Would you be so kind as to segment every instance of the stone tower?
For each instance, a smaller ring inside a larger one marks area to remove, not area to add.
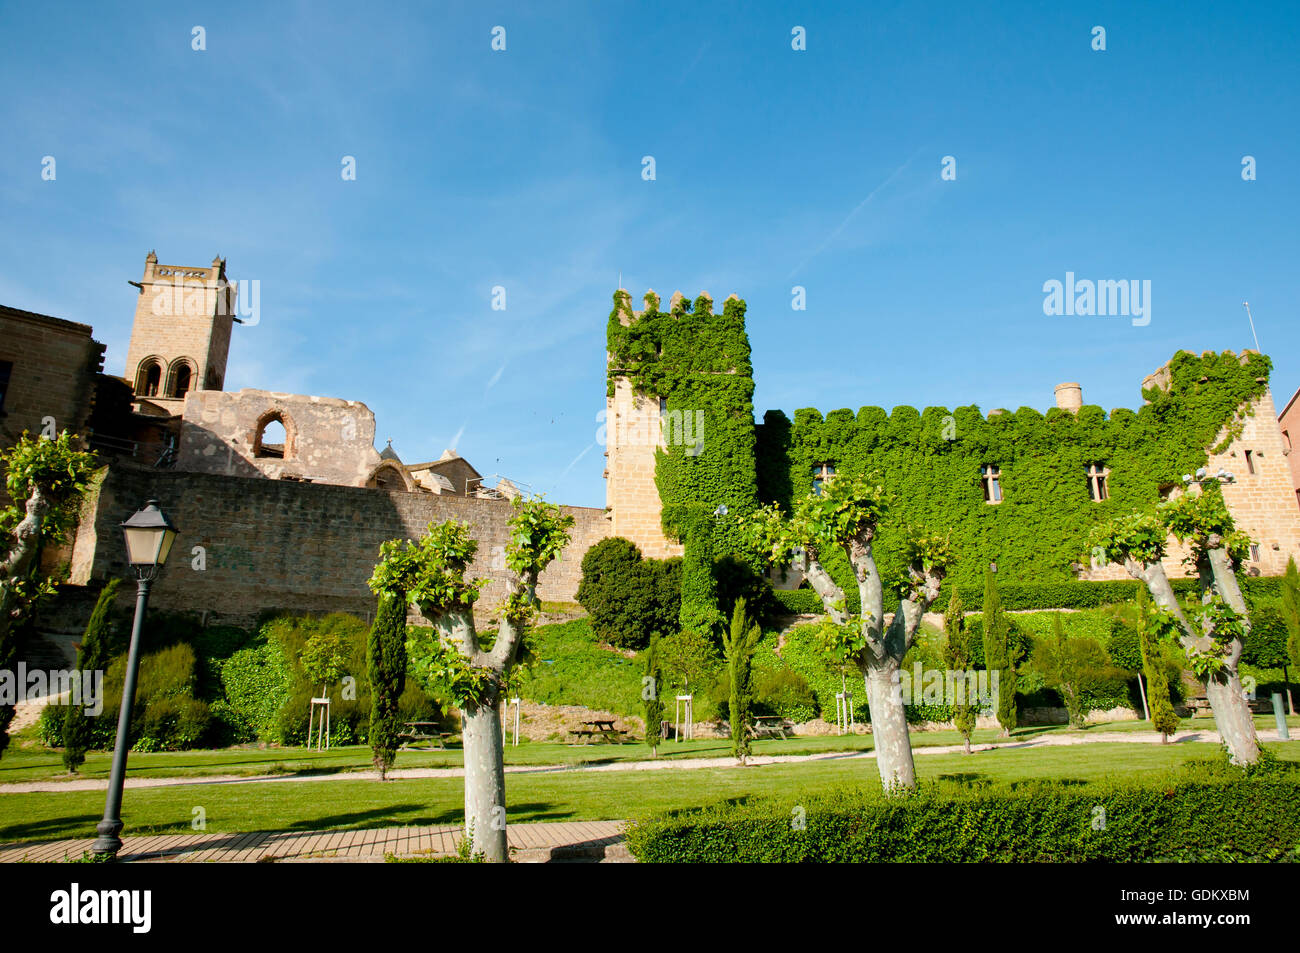
[[[125,371],[143,411],[171,415],[181,413],[185,394],[192,390],[222,390],[236,305],[237,288],[226,279],[226,261],[218,257],[207,267],[160,265],[154,251],[146,257],[143,279],[136,284],[139,293]]]
[[[660,523],[662,506],[655,480],[656,450],[663,444],[659,396],[639,393],[625,377],[615,373],[613,395],[607,397],[605,414],[607,517],[610,522],[610,535],[627,538],[636,543],[646,558],[662,558],[683,555],[682,545],[667,538]],[[620,322],[629,325],[637,316],[632,312],[629,292],[619,289]]]

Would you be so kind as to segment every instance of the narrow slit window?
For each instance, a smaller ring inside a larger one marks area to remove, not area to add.
[[[1245,452],[1245,461],[1248,473],[1252,475],[1256,473],[1254,458],[1254,451],[1247,449]]]
[[[1088,487],[1090,499],[1094,502],[1100,502],[1108,499],[1109,493],[1108,483],[1109,469],[1101,464],[1091,464],[1088,470]]]
[[[983,465],[980,470],[984,501],[993,504],[1000,503],[1002,499],[1002,493],[1000,483],[1000,467],[993,465]]]

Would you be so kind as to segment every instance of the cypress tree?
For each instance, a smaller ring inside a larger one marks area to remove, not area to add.
[[[393,595],[380,594],[376,616],[368,637],[368,665],[372,703],[369,733],[373,761],[383,780],[395,761],[401,728],[398,702],[404,690],[407,664],[406,637],[406,600]]]
[[[661,737],[662,724],[665,708],[662,695],[664,683],[663,672],[659,657],[659,634],[652,635],[644,660],[645,666],[642,692],[646,730],[645,737],[646,742],[652,749],[652,756],[657,756],[657,750]]]
[[[1171,700],[1167,673],[1159,647],[1152,637],[1150,626],[1150,601],[1145,588],[1141,586],[1138,590],[1138,623],[1141,640],[1143,665],[1147,681],[1147,692],[1153,728],[1161,733],[1163,743],[1168,743],[1169,737],[1177,731],[1180,721],[1173,708]]]
[[[1300,572],[1297,568],[1294,558],[1289,558],[1286,572],[1282,580],[1282,614],[1288,633],[1283,671],[1288,701],[1288,708],[1291,715],[1295,713],[1289,678],[1289,665],[1300,667]]]
[[[74,691],[64,714],[62,759],[69,773],[75,773],[84,760],[91,741],[91,724],[85,710],[88,701],[83,694],[88,688],[81,673],[107,670],[110,661],[112,638],[113,606],[121,580],[113,577],[102,589],[93,610],[78,650],[73,680]]]
[[[964,609],[960,596],[954,585],[944,616],[944,626],[946,638],[944,655],[947,666],[959,675],[956,684],[966,685],[960,700],[955,700],[952,707],[954,726],[963,739],[965,753],[971,753],[971,736],[975,726],[980,706],[971,696],[974,686],[961,673],[972,672],[972,656],[971,635],[965,624]]]
[[[990,673],[998,672],[997,717],[1004,737],[1008,737],[1017,724],[1016,698],[1018,650],[1012,643],[1010,625],[1001,606],[994,572],[991,567],[986,569],[983,614],[983,642],[985,653],[986,667]]]
[[[733,753],[740,764],[744,764],[750,753],[750,740],[748,730],[750,724],[751,678],[751,664],[754,653],[761,639],[761,628],[748,617],[745,597],[739,597],[735,604],[730,631],[723,636],[724,655],[727,662],[731,688],[729,706],[730,723]]]

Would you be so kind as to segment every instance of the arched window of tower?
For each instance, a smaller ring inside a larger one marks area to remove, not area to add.
[[[167,391],[168,396],[174,398],[183,398],[191,388],[195,374],[192,362],[184,357],[173,362],[170,370]]]
[[[139,365],[136,381],[136,395],[143,397],[155,397],[159,395],[162,381],[162,367],[160,362],[153,358],[148,358]]]

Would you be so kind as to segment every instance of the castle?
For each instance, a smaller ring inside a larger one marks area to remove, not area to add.
[[[1179,355],[1143,383],[1143,408],[1109,412],[1083,404],[1080,384],[1059,384],[1053,409],[981,412],[976,407],[847,411],[770,411],[756,424],[743,302],[732,295],[716,315],[707,294],[692,301],[675,294],[665,313],[652,292],[639,313],[620,289],[609,324],[605,508],[564,507],[575,519],[572,542],[541,577],[541,599],[572,601],[586,549],[606,536],[625,536],[654,558],[690,554],[692,533],[726,534],[724,514],[772,501],[785,505],[838,472],[882,469],[904,495],[901,515],[950,527],[968,574],[1001,557],[1014,581],[1122,578],[1122,569],[1092,565],[1080,554],[1087,529],[1104,515],[1182,492],[1181,472],[1231,470],[1237,478],[1223,492],[1239,524],[1255,541],[1245,571],[1273,576],[1300,552],[1300,507],[1287,423],[1280,423],[1268,384],[1269,360],[1258,353]],[[140,281],[126,366],[121,377],[103,372],[103,349],[88,326],[0,305],[0,448],[24,433],[82,432],[105,464],[69,546],[44,556],[48,569],[67,564],[70,580],[61,603],[76,606],[62,630],[53,611],[45,628],[74,638],[88,602],[106,579],[128,573],[119,525],[149,498],[157,498],[180,530],[171,561],[154,588],[153,605],[245,623],[264,610],[345,611],[368,617],[374,606],[366,581],[383,540],[421,535],[429,521],[466,520],[481,545],[469,573],[487,580],[480,606],[491,608],[504,596],[509,480],[488,486],[474,466],[450,450],[433,460],[407,465],[391,448],[375,451],[375,415],[360,401],[249,389],[224,391],[231,337],[240,321],[236,289],[219,257],[206,267],[161,265],[150,252]],[[1167,559],[1170,575],[1187,574],[1176,545]],[[796,571],[772,578],[778,586],[799,585]],[[881,550],[887,565],[892,539],[882,531]]]

